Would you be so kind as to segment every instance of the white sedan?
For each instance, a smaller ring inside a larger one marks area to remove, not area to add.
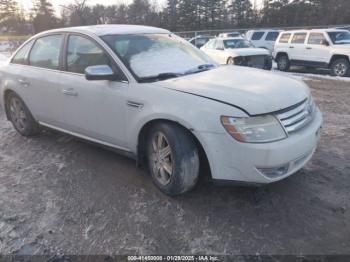
[[[200,165],[208,163],[213,180],[253,184],[268,184],[285,178],[301,169],[312,156],[316,148],[322,123],[322,115],[314,102],[307,86],[302,82],[260,70],[238,67],[220,67],[203,53],[184,40],[166,30],[151,27],[119,25],[95,26],[58,29],[41,33],[24,43],[6,64],[0,68],[0,100],[8,119],[22,136],[35,136],[43,126],[106,146],[134,158],[142,165],[148,167],[155,185],[166,194],[175,195],[188,191],[195,186],[200,175]]]
[[[271,70],[272,66],[272,57],[269,51],[265,49],[259,48],[255,48],[249,41],[244,39],[240,37],[235,37],[231,38],[218,38],[210,40],[210,41],[200,49],[205,52],[209,56],[219,64],[232,64],[234,65],[251,67],[269,70]]]

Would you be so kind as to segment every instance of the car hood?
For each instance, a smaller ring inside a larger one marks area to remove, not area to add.
[[[261,55],[270,55],[270,53],[268,50],[260,48],[238,48],[236,49],[227,49],[226,51],[231,54],[237,56],[244,56]]]
[[[350,42],[347,44],[342,44],[334,45],[334,49],[337,51],[339,51],[350,52]]]
[[[309,88],[303,82],[291,78],[278,75],[278,74],[257,69],[235,66],[222,66],[215,69],[178,78],[157,82],[162,87],[199,96],[229,104],[242,109],[250,115],[255,115],[269,113],[284,109],[294,105],[306,99],[310,94]]]

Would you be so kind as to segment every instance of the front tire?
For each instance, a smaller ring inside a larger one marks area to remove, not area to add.
[[[278,69],[279,71],[283,71],[285,72],[289,70],[290,68],[290,63],[289,59],[287,55],[280,55],[276,60]]]
[[[344,58],[340,58],[342,59],[336,59],[331,65],[332,75],[341,77],[345,77],[349,75],[350,71],[350,65],[348,60]]]
[[[197,183],[199,175],[199,169],[200,161],[197,147],[194,140],[187,131],[175,124],[167,123],[162,123],[154,126],[149,132],[147,145],[148,165],[154,184],[164,193],[171,196],[178,195],[190,191]]]
[[[14,93],[10,93],[7,97],[6,102],[6,109],[8,113],[9,118],[17,132],[23,136],[29,137],[36,135],[40,132],[40,128],[38,123],[35,120],[27,107],[23,101],[19,96]]]

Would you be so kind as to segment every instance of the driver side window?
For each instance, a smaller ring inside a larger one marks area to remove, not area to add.
[[[99,47],[96,43],[84,37],[75,35],[70,35],[68,42],[66,62],[67,66],[67,71],[75,73],[84,74],[86,68],[90,66],[103,65],[111,65],[110,59],[108,57],[105,53],[103,49]]]

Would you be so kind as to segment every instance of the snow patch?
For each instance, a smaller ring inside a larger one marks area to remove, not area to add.
[[[0,53],[0,65],[6,64],[4,63],[8,60],[9,56],[8,55],[4,53]]]
[[[313,81],[322,80],[340,81],[345,82],[350,82],[350,77],[339,77],[333,76],[329,74],[322,74],[302,72],[283,72],[278,70],[277,67],[277,65],[274,61],[272,71],[275,73],[285,76],[287,76],[296,79],[305,81],[309,80]]]
[[[186,52],[179,48],[167,47],[159,47],[158,45],[154,45],[151,49],[133,56],[130,61],[130,65],[131,67],[139,77],[155,76],[159,74],[172,72],[179,73],[183,73],[187,71],[197,67],[204,63],[190,56]]]

